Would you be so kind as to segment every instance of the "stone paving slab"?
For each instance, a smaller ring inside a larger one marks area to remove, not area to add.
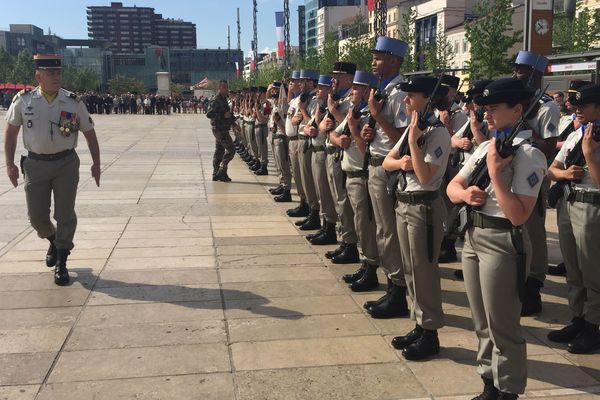
[[[440,266],[446,326],[440,330],[441,354],[428,362],[408,362],[389,344],[392,338],[415,327],[410,319],[373,320],[363,311],[363,302],[379,298],[385,289],[383,273],[379,290],[367,293],[351,293],[339,277],[356,269],[359,264],[335,265],[322,256],[337,246],[311,246],[284,211],[298,203],[275,204],[266,190],[278,184],[270,163],[270,176],[257,177],[236,157],[230,165],[231,183],[211,182],[213,137],[204,115],[133,116],[95,115],[103,162],[102,186],[98,189],[89,175],[90,157],[80,140],[81,176],[77,206],[79,225],[69,265],[74,283],[63,289],[52,284],[52,271],[43,265],[48,242],[39,239],[28,225],[22,181],[16,189],[0,178],[0,382],[0,400],[128,400],[132,399],[273,400],[327,399],[386,400],[471,400],[482,388],[474,366],[477,346],[463,283],[452,276],[459,263]],[[543,290],[544,314],[522,319],[528,351],[529,382],[524,398],[586,400],[600,396],[600,358],[596,355],[574,355],[546,339],[547,332],[569,320],[564,277],[549,277]],[[548,240],[551,262],[560,260],[555,211],[548,211]],[[0,111],[0,140],[5,124]]]

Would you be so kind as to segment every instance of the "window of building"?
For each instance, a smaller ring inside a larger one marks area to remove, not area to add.
[[[467,39],[465,38],[463,38],[462,49],[464,54],[468,52],[469,43]]]

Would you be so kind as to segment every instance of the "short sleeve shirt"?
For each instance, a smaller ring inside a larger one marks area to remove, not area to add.
[[[298,110],[299,96],[297,96],[290,101],[289,106],[287,112],[287,117],[285,121],[286,135],[289,137],[294,137],[298,135],[298,127],[292,124],[292,119]]]
[[[55,99],[49,104],[43,96],[39,87],[29,92],[21,92],[16,96],[5,117],[6,121],[12,126],[23,126],[23,143],[26,150],[40,154],[54,154],[77,147],[78,131],[86,132],[94,128],[94,124],[84,103],[65,89],[60,89]]]
[[[537,197],[539,193],[542,181],[547,171],[547,163],[544,154],[527,142],[527,138],[531,136],[531,131],[522,131],[519,135],[520,139],[515,140],[515,144],[521,143],[516,152],[511,162],[501,174],[503,181],[510,187],[512,192],[516,194],[533,197]],[[468,180],[478,161],[485,162],[485,158],[487,154],[488,148],[491,142],[487,141],[478,147],[472,156],[457,174],[466,180]],[[495,217],[506,218],[506,216],[499,207],[493,186],[491,183],[485,190],[488,196],[485,203],[479,211],[484,214]]]
[[[555,101],[548,101],[540,105],[537,115],[534,118],[527,120],[529,127],[543,139],[547,139],[559,136],[560,109]]]
[[[404,81],[402,76],[398,75],[386,86],[385,90],[387,97],[382,109],[382,116],[391,123],[394,127],[399,128],[408,127],[410,119],[406,110],[404,100],[406,93],[399,89],[399,84]],[[385,157],[396,143],[391,140],[380,126],[376,124],[375,129],[377,133],[370,144],[370,154],[376,156]]]
[[[555,158],[555,160],[565,166],[567,156],[581,139],[583,135],[583,131],[584,127],[582,126],[576,131],[570,134]],[[590,175],[587,164],[584,168],[584,175],[580,182],[573,182],[573,186],[576,190],[594,192],[599,192],[598,187],[594,183]],[[600,163],[600,151],[596,151],[596,160]]]
[[[343,171],[348,172],[357,172],[362,171],[364,162],[364,154],[360,150],[356,142],[352,137],[349,131],[350,130],[346,131],[347,125],[347,116],[342,123],[335,129],[334,134],[341,136],[343,132],[347,132],[352,139],[350,145],[347,149],[344,149],[344,153],[341,162],[341,167]]]
[[[470,121],[468,121],[452,136],[459,139],[464,137],[465,132],[470,125]],[[463,152],[464,158],[463,166],[465,162],[466,163],[471,156],[478,147],[478,146],[473,139],[473,145],[469,151]],[[482,126],[482,132],[487,139],[489,139],[493,136],[487,127],[487,121],[483,121]]]
[[[406,173],[406,181],[407,185],[404,192],[425,191],[435,191],[439,189],[446,171],[446,167],[450,153],[451,143],[449,134],[446,128],[441,125],[436,127],[430,127],[425,134],[425,140],[422,149],[425,162],[439,167],[430,181],[423,185],[418,179],[413,170]],[[393,150],[398,150],[403,142],[407,139],[408,129],[395,146]],[[399,186],[397,190],[402,190]]]

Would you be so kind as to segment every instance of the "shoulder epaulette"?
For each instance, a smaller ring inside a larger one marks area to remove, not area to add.
[[[62,88],[61,87],[61,92],[62,90],[64,94],[70,98],[78,102],[81,101],[80,97],[74,93]]]
[[[23,89],[16,94],[12,99],[12,103],[13,103],[21,96],[26,94],[31,93],[32,89],[30,88],[25,88],[27,89]]]
[[[543,103],[547,103],[551,101],[554,101],[554,99],[550,96],[548,94],[544,94],[541,98],[540,101]]]

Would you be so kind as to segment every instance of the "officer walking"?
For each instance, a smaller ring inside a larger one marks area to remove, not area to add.
[[[210,120],[215,141],[215,151],[213,157],[213,181],[218,181],[227,182],[231,181],[227,173],[227,169],[229,162],[234,158],[235,150],[229,131],[233,124],[234,120],[227,98],[229,92],[227,80],[220,80],[217,95],[213,98],[209,105],[207,116]]]
[[[497,150],[497,140],[502,140],[518,121],[528,107],[534,92],[520,81],[507,78],[495,81],[486,87],[481,97],[475,99],[478,105],[485,106],[497,129],[496,138],[481,144],[448,186],[447,193],[453,203],[458,204],[464,203],[477,209],[469,211],[472,223],[466,233],[462,257],[462,265],[467,295],[479,344],[477,357],[478,371],[484,381],[484,390],[476,399],[490,399],[513,400],[524,392],[527,380],[526,363],[526,344],[520,324],[521,303],[528,266],[531,260],[531,246],[527,229],[524,225],[534,210],[542,181],[546,172],[546,160],[542,152],[530,144],[532,132],[528,130],[521,130],[513,142],[513,155],[503,158]],[[483,190],[476,186],[469,186],[469,178],[481,160],[486,162],[490,182]]]
[[[14,163],[14,159],[19,131],[23,126],[23,144],[29,155],[21,158],[21,168],[24,174],[26,200],[30,222],[40,238],[47,239],[50,243],[46,258],[46,265],[50,268],[54,267],[54,282],[58,285],[67,285],[70,279],[67,267],[67,258],[74,246],[73,240],[77,224],[77,217],[74,209],[79,177],[80,160],[75,150],[78,140],[78,131],[83,132],[89,148],[92,159],[91,173],[99,187],[101,171],[99,147],[93,123],[85,105],[76,95],[61,88],[62,80],[61,58],[56,55],[35,55],[34,60],[36,69],[35,76],[40,85],[33,90],[24,90],[15,97],[6,115],[5,148],[7,174],[12,184],[16,187],[18,183],[19,169]],[[56,227],[52,222],[49,214],[52,195],[54,198]]]

